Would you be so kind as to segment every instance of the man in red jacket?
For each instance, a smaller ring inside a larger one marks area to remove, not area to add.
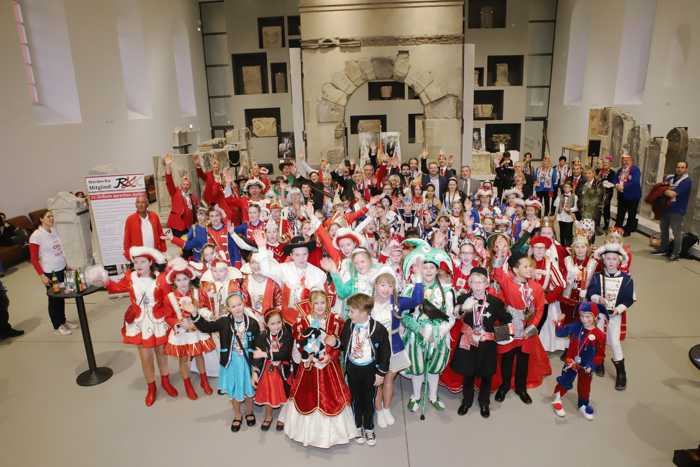
[[[131,247],[138,246],[143,246],[157,249],[162,252],[166,252],[167,247],[164,238],[164,234],[157,214],[148,210],[148,202],[145,194],[137,195],[135,203],[136,212],[128,216],[125,222],[123,243],[124,247],[124,256],[127,260],[131,260],[129,253]]]
[[[198,200],[195,194],[190,193],[191,181],[188,175],[181,176],[181,183],[178,188],[173,181],[172,170],[173,156],[168,153],[163,158],[165,166],[165,179],[168,192],[171,198],[171,211],[168,218],[167,226],[172,229],[174,236],[180,237],[186,234],[194,221],[193,209],[198,205]]]

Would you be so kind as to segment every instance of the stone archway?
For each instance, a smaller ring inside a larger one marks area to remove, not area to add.
[[[379,80],[391,80],[403,82],[412,88],[419,98],[424,108],[423,132],[426,145],[430,151],[436,147],[438,142],[451,141],[454,154],[460,154],[462,101],[459,96],[447,93],[444,86],[428,71],[421,71],[410,64],[410,53],[406,51],[399,51],[394,58],[381,56],[355,59],[345,61],[343,69],[332,74],[332,79],[321,86],[321,96],[316,106],[317,123],[322,124],[335,123],[327,131],[333,131],[333,145],[321,151],[331,163],[338,162],[344,158],[347,145],[345,123],[348,100],[358,88],[367,82]]]

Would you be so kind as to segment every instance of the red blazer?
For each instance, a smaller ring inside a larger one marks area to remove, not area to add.
[[[133,213],[126,218],[124,230],[124,257],[130,260],[129,251],[132,246],[143,246],[143,240],[141,230],[141,219],[138,213]],[[158,215],[151,211],[147,211],[148,217],[153,229],[154,245],[156,249],[162,252],[166,252],[167,248],[165,240],[161,238],[164,235]]]
[[[198,204],[198,199],[195,194],[190,194],[192,208],[188,207],[186,200],[181,190],[175,185],[171,174],[165,174],[166,185],[171,199],[171,211],[168,218],[167,225],[169,228],[180,231],[184,231],[189,229],[193,223],[193,210]]]
[[[527,308],[522,296],[519,285],[516,283],[511,274],[500,268],[493,270],[493,279],[497,282],[501,289],[500,298],[506,306],[511,306],[516,309],[523,310]],[[543,319],[545,300],[544,293],[540,284],[531,279],[527,281],[529,288],[532,290],[535,313],[524,325],[536,325]],[[518,346],[522,346],[522,351],[529,354],[536,351],[535,347],[542,347],[538,334],[524,339],[516,339],[510,344],[499,346],[498,353],[505,353]]]
[[[196,172],[199,178],[205,182],[205,187],[202,195],[205,202],[209,205],[217,204],[220,198],[223,198],[223,187],[214,179],[214,175],[212,171],[204,172],[201,168],[197,168]]]

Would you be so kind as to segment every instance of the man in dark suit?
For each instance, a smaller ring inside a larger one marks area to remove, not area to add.
[[[421,161],[424,168],[424,172],[421,178],[422,189],[425,191],[430,183],[435,187],[438,199],[442,200],[447,189],[448,177],[440,176],[439,171],[439,167],[437,163],[433,161],[427,163],[426,159],[422,155]]]
[[[448,179],[452,177],[456,177],[456,171],[452,167],[452,163],[454,156],[450,154],[449,159],[442,151],[438,156],[438,169],[440,175],[445,177]]]

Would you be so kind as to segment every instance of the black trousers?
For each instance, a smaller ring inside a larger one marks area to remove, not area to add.
[[[574,222],[565,222],[559,221],[559,225],[560,241],[563,246],[567,247],[571,245],[573,238],[573,228]]]
[[[525,392],[527,387],[526,385],[529,362],[529,354],[522,352],[521,346],[519,346],[502,355],[501,367],[502,373],[502,382],[500,388],[504,391],[509,390],[513,369],[513,363],[515,359],[515,366],[515,388],[516,392]]]
[[[618,195],[618,201],[616,223],[616,227],[622,227],[624,223],[624,234],[630,234],[636,230],[637,224],[637,213],[639,204],[639,200],[630,201],[622,199],[622,196]]]
[[[4,337],[10,331],[11,327],[9,323],[9,298],[7,294],[7,290],[5,289],[4,285],[0,280],[0,338]]]
[[[480,406],[489,405],[490,401],[490,394],[492,383],[492,375],[480,375],[480,384],[478,396],[478,401]],[[469,407],[472,405],[474,398],[474,381],[477,374],[465,374],[463,378],[463,398]]]
[[[603,203],[603,227],[607,232],[611,216],[611,204],[613,193],[613,189],[606,189],[604,194]]]
[[[65,310],[65,301],[61,298],[48,297],[48,313],[54,329],[57,329],[66,322]],[[45,276],[51,280],[54,273],[59,283],[65,281],[65,270],[61,270],[53,273],[45,273]],[[52,287],[50,283],[48,287]]]
[[[374,384],[376,371],[374,363],[362,366],[353,364],[349,359],[346,363],[346,372],[352,399],[352,406],[356,427],[370,430],[374,430],[374,423],[373,419],[375,410],[374,403],[376,392],[376,388]]]

